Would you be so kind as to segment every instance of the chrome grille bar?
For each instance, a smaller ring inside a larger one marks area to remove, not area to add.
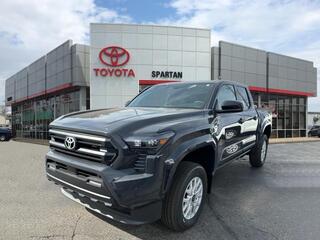
[[[88,134],[78,133],[66,131],[60,130],[49,129],[49,133],[54,134],[66,136],[69,136],[81,139],[96,141],[101,142],[106,142],[107,140],[107,139],[103,137],[95,136]]]
[[[75,151],[75,152],[84,153],[100,156],[105,156],[106,154],[106,152],[104,152],[88,149],[84,148],[80,148],[76,150]],[[61,143],[50,140],[49,143],[50,145],[68,150],[63,143]]]

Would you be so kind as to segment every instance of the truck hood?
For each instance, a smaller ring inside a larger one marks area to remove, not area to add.
[[[56,120],[51,123],[49,126],[79,131],[97,132],[101,133],[102,132],[108,133],[116,131],[128,132],[137,131],[148,128],[153,127],[152,132],[161,130],[170,125],[176,124],[185,118],[190,119],[194,117],[199,117],[199,112],[203,112],[205,110],[191,109],[163,108],[139,108],[128,107],[124,108],[119,108],[105,109],[90,111],[86,111],[67,115]]]

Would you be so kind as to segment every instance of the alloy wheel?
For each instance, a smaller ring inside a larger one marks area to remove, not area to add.
[[[202,199],[203,195],[203,183],[201,178],[199,177],[193,177],[188,184],[184,193],[182,204],[182,209],[184,218],[188,220],[193,218],[196,214],[198,211],[201,204]]]
[[[265,141],[264,139],[263,144],[261,150],[261,161],[264,162],[266,157],[267,143],[266,139]]]

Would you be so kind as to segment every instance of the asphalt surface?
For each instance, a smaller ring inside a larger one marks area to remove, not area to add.
[[[206,204],[197,225],[183,233],[176,233],[169,230],[158,223],[135,227],[122,225],[101,219],[90,213],[81,206],[66,198],[60,192],[59,187],[46,180],[44,169],[44,156],[47,151],[46,146],[11,141],[0,144],[0,239],[124,239],[233,239],[237,240],[244,239],[291,239],[320,239],[320,142],[270,145],[267,162],[262,169],[250,169],[247,159],[232,163],[217,172],[214,178],[213,192],[206,200]]]

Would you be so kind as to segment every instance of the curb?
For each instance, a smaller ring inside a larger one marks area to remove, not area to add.
[[[280,140],[278,139],[270,139],[269,142],[271,144],[278,144],[295,143],[299,143],[316,142],[320,142],[320,138],[297,138],[299,139],[291,138],[285,138]]]

